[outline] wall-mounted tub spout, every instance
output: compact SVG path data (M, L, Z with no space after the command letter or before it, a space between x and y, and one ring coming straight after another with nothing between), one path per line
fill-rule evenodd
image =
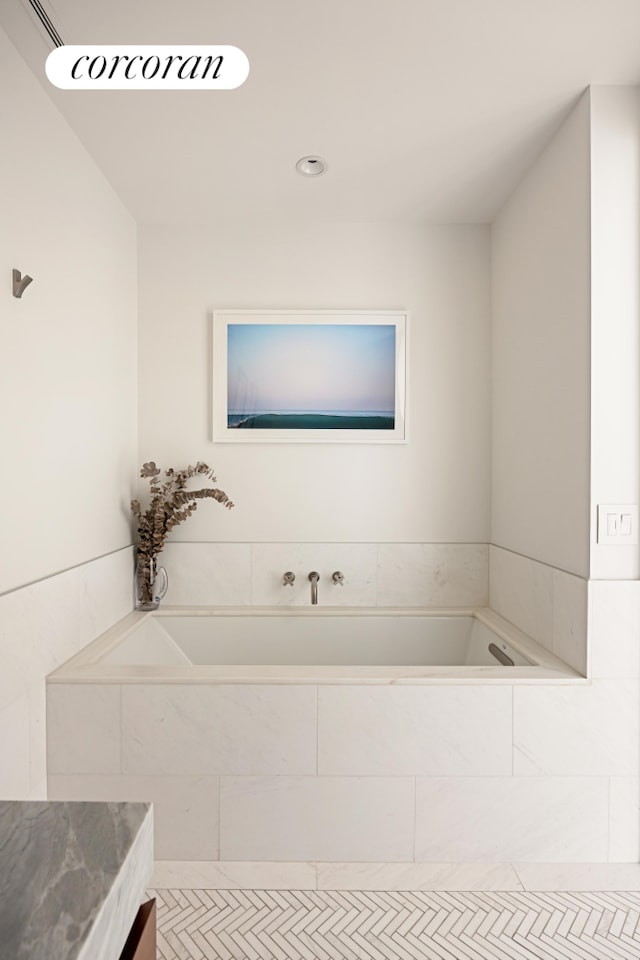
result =
M317 605L317 587L319 579L319 573L314 571L309 573L308 578L311 583L311 601L312 605Z

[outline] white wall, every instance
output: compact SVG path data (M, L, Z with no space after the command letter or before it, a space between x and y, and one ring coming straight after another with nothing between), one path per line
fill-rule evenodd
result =
M601 774L608 776L604 810L593 807L581 826L586 844L599 834L608 838L608 860L638 860L640 786L638 756L638 646L640 602L639 582L623 582L638 575L638 548L596 545L596 504L637 502L639 494L638 315L640 105L637 89L591 87L504 208L494 224L493 427L493 542L490 552L490 605L582 671L589 669L589 687L523 688L514 690L514 776L539 777L557 803L562 803L561 775L585 775L581 796L595 798Z
M492 226L493 308L492 332L493 434L492 481L492 543L585 578L589 571L589 456L590 258L589 97L586 93L496 218Z
M42 796L45 782L45 674L132 608L129 505L137 462L136 357L136 230L133 221L4 34L0 30L0 112L3 128L0 156L0 276L0 411L2 524L0 570L0 797ZM14 267L35 278L21 300L11 297L11 271Z
M0 287L2 375L0 379L0 431L3 460L0 488L3 505L0 593L126 545L131 541L127 502L136 458L136 230L134 222L6 37L0 31L0 114L4 120L0 159L0 258L3 282ZM21 300L12 297L11 270L15 267L35 278Z
M637 578L640 574L640 546L597 545L597 504L637 504L640 499L640 283L640 93L637 88L599 86L591 89L592 271L591 432L591 578L596 579L618 579Z
M172 532L171 540L338 542L484 542L489 536L489 235L486 226L430 228L407 224L212 223L208 230L146 227L140 229L140 350L139 357L140 459L178 468L202 458L216 468L219 484L238 504L231 512L204 503L188 523ZM210 423L211 311L216 308L407 309L410 313L408 445L212 444Z

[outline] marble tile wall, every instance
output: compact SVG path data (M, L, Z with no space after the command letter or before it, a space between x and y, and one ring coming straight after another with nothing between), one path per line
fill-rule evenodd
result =
M602 862L608 859L608 782L606 777L547 777L527 778L515 776L510 778L503 777L451 778L420 778L417 783L416 800L416 861L481 861Z
M582 578L505 549L491 545L489 549L489 606L582 674L586 676L588 669L587 623L588 619L588 581Z
M446 862L637 862L640 849L640 653L640 583L586 581L492 546L490 553L492 606L578 669L585 667L587 624L591 664L591 680L573 685L449 684L425 687L237 684L223 685L49 685L49 796L60 799L91 798L152 800L156 805L156 859L230 864L288 863L303 871L310 863L435 864ZM309 604L307 570L320 570L320 603L354 605L487 604L489 549L478 545L412 545L170 544L165 559L171 578L170 602L244 605ZM130 550L96 562L97 566L0 598L1 641L6 671L0 677L0 755L9 759L0 772L4 795L26 796L38 789L45 774L43 676L130 609ZM287 568L298 574L294 589L281 587L280 575ZM345 572L344 588L329 583L333 568ZM110 601L100 591L110 582Z
M640 712L640 585L637 581L589 581L589 638L592 684L596 691L604 687L610 697L620 696L627 703L621 708L628 712L633 710L630 726L633 742ZM630 759L626 776L620 769L609 779L609 855L611 860L640 862L640 766L637 747L634 756ZM618 749L613 738L622 736L619 709L613 716L609 742L614 751Z
M159 860L286 863L605 862L638 860L638 697L630 678L606 678L569 685L492 685L451 683L427 686L239 685L108 684L98 689L86 685L50 684L49 736L50 796L57 799L100 797L151 800L157 807L156 855Z
M486 606L488 601L488 546L484 544L399 544L213 543L188 543L172 542L164 548L162 559L171 580L166 602L177 604L228 605L308 605L310 601L309 571L320 572L318 599L320 605L349 606ZM290 569L297 575L294 587L283 587L282 574ZM344 584L336 587L330 577L336 569L344 572Z
M4 799L43 799L46 795L45 676L131 610L133 601L132 583L133 549L129 547L0 596L0 758L0 796Z

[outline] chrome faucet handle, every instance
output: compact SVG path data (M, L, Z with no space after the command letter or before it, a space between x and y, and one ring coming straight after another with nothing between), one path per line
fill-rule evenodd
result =
M293 586L295 579L295 574L291 571L286 571L283 576L283 586Z
M336 585L344 586L344 574L340 571L335 571L332 576L332 582Z

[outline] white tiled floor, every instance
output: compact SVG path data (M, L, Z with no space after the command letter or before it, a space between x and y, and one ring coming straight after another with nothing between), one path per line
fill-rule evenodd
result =
M350 960L423 960L607 960L637 960L640 956L640 864L311 864L157 863L151 893L158 902L158 960Z

